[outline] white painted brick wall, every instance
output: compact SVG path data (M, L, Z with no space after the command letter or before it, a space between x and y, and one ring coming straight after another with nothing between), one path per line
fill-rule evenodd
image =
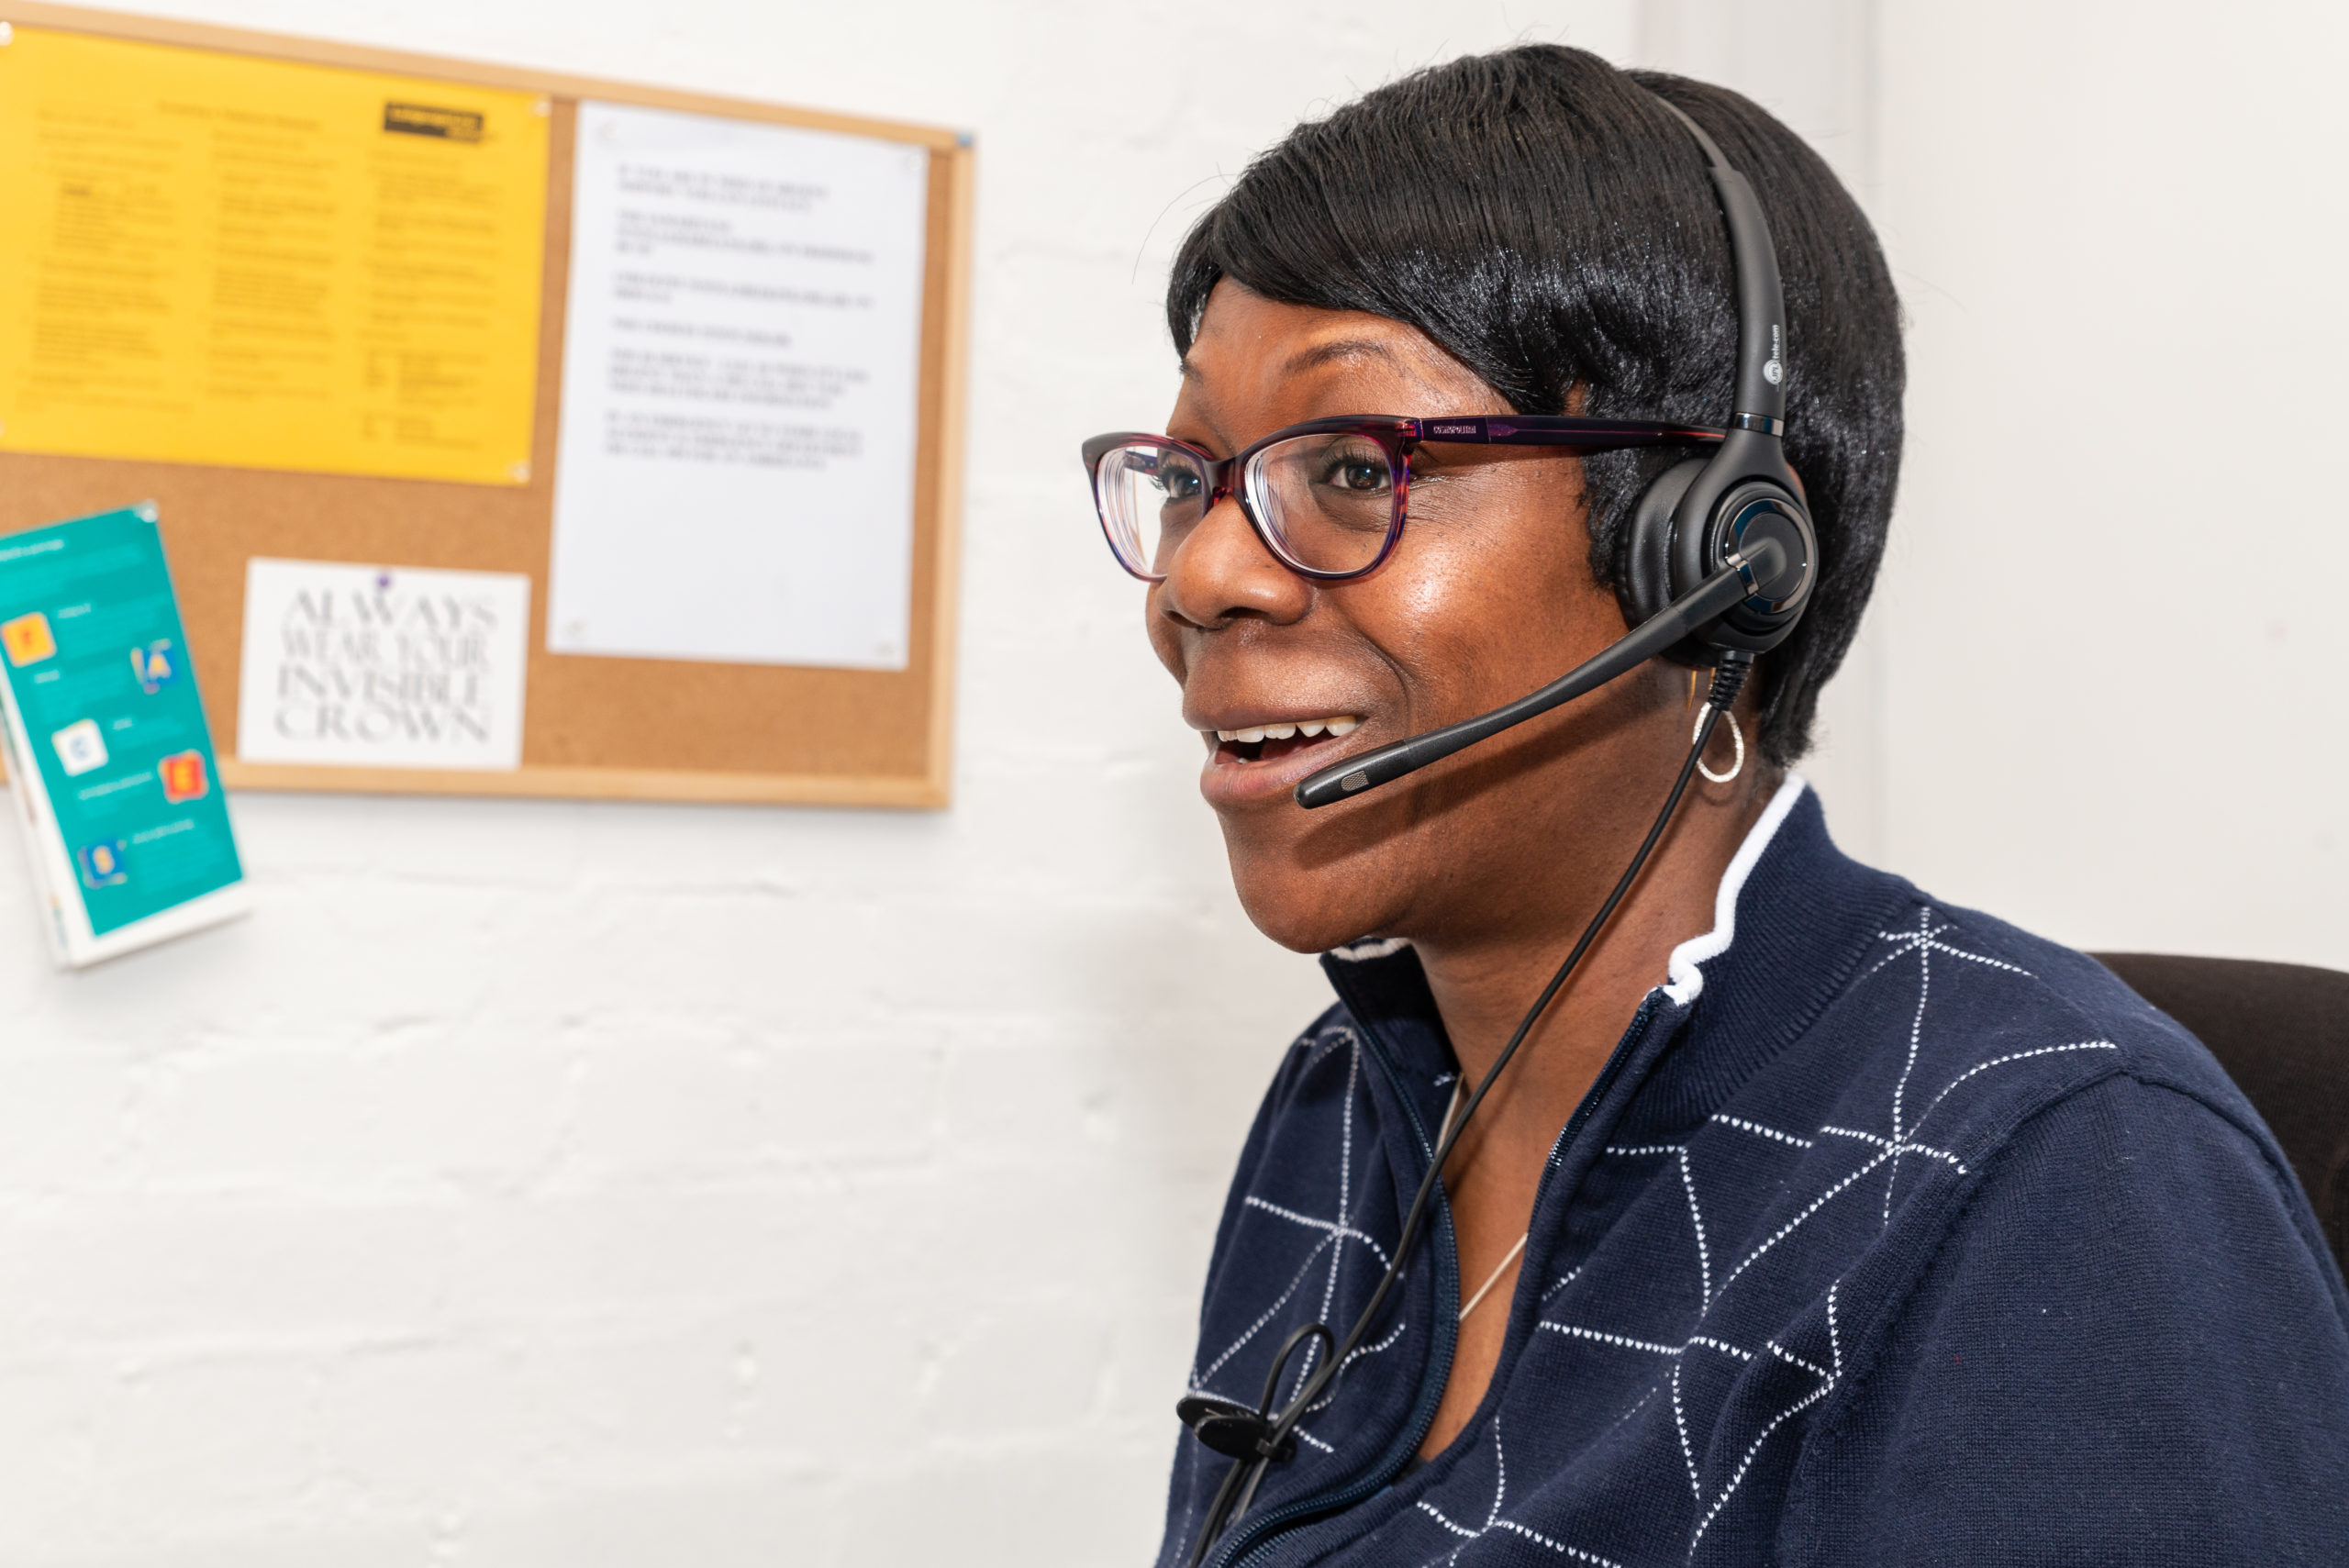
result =
M1074 450L1094 430L1163 419L1173 387L1157 297L1170 246L1226 175L1301 114L1419 63L1531 33L1628 54L1631 0L1532 6L1362 0L1173 6L575 0L185 0L172 15L972 127L981 139L980 224L957 803L943 816L243 795L237 806L261 909L240 925L72 978L47 970L14 840L0 853L0 1561L13 1568L731 1567L735 1564L1134 1563L1153 1542L1197 1287L1224 1181L1272 1060L1325 996L1318 973L1257 938L1233 905L1168 684L1138 635L1139 597L1095 537Z

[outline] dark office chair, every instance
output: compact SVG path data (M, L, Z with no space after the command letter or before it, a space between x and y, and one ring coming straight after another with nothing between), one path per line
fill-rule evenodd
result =
M2293 964L2137 953L2092 954L2125 983L2201 1040L2272 1129L2315 1209L2323 1235L2344 1271L2349 1271L2349 973Z

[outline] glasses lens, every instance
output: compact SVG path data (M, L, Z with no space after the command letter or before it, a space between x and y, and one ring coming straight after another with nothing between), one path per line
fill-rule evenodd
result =
M1378 559L1394 518L1395 473L1386 447L1375 439L1357 434L1331 433L1298 437L1272 445L1255 458L1246 477L1250 499L1261 520L1296 563L1316 572L1344 573L1364 571Z
M1096 501L1112 547L1127 569L1152 579L1164 575L1174 550L1203 515L1208 485L1197 458L1182 449L1139 442L1114 449L1104 456L1097 468Z

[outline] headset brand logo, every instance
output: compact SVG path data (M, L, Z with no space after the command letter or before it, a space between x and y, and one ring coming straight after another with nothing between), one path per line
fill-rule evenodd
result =
M383 129L388 133L413 135L467 143L479 143L484 138L484 117L481 113L388 101L384 106Z
M1769 359L1763 367L1763 373L1766 381L1773 385L1780 384L1783 374L1781 327L1774 322L1771 327L1771 350Z

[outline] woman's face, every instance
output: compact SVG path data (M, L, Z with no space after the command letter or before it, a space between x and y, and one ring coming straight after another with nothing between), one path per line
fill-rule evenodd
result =
M1148 631L1158 656L1181 684L1183 718L1204 737L1203 795L1219 817L1240 898L1260 929L1296 951L1319 951L1369 934L1408 936L1430 947L1496 937L1564 907L1588 909L1667 792L1693 724L1686 670L1653 662L1593 695L1365 796L1308 814L1290 796L1297 781L1341 758L1487 710L1554 679L1626 630L1615 596L1592 573L1579 461L1552 450L1424 445L1413 455L1408 521L1391 560L1368 578L1316 584L1280 565L1229 498L1189 532L1148 597ZM1214 290L1188 358L1169 434L1225 458L1275 428L1317 417L1351 415L1431 417L1511 413L1499 395L1416 329L1380 317L1273 303L1226 280ZM1334 720L1345 733L1225 742L1216 733Z

